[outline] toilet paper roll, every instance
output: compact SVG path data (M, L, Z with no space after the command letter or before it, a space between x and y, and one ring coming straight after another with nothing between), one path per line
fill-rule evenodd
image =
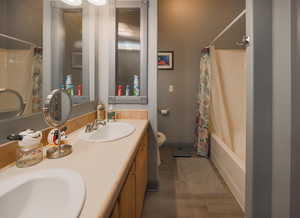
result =
M165 109L163 109L162 111L161 109L161 114L164 115L168 115L169 114L169 110Z

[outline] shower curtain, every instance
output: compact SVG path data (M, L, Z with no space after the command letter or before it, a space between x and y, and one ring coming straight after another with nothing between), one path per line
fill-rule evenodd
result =
M196 141L197 153L201 156L208 157L210 148L209 141L209 133L214 133L235 153L243 160L245 159L246 135L246 56L246 52L244 49L222 50L217 50L213 47L210 47L209 51L209 55L202 56L200 62L200 85L198 97L197 127L196 130Z
M211 59L207 51L202 54L200 61L200 76L199 89L197 101L197 108L198 108L196 117L196 121L195 146L196 146L198 155L205 157L209 156L209 123L210 100L211 100L210 95L211 72Z
M212 81L211 85L212 89L211 94L211 103L212 105L210 109L210 118L212 126L211 127L211 131L213 132L221 138L225 144L229 145L233 150L232 143L232 134L231 130L229 114L228 113L229 107L227 99L225 95L224 84L224 75L222 74L222 70L219 64L216 49L213 47L210 48L210 53L212 61Z
M35 113L40 111L43 103L42 98L43 93L42 92L42 68L42 51L38 51L40 52L35 53L33 60L33 76L32 99L32 113Z
M211 56L213 61L212 64L212 81L211 86L212 92L211 114L212 128L212 132L220 138L241 160L245 161L246 149L246 121L247 91L247 70L246 49L216 49L212 48Z

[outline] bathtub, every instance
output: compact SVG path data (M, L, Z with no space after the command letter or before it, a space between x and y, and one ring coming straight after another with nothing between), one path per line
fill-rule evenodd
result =
M235 153L231 151L227 145L216 135L212 134L211 141L211 159L228 186L239 204L244 211L245 209L245 175L246 177L245 170L245 161L241 160Z

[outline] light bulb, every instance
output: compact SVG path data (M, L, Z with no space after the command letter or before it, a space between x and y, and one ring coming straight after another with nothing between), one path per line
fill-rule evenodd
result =
M69 5L74 6L80 6L82 4L82 0L62 0L63 2Z
M90 3L95 5L100 6L107 4L107 0L88 0Z

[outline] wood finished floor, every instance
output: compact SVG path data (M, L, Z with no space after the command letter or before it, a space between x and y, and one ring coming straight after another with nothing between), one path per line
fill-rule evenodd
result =
M171 149L164 146L161 150L161 155L162 163L159 169L160 175L160 190L157 192L148 192L147 194L142 218L243 218L244 215L240 207L224 182L210 161L202 158L173 158Z

